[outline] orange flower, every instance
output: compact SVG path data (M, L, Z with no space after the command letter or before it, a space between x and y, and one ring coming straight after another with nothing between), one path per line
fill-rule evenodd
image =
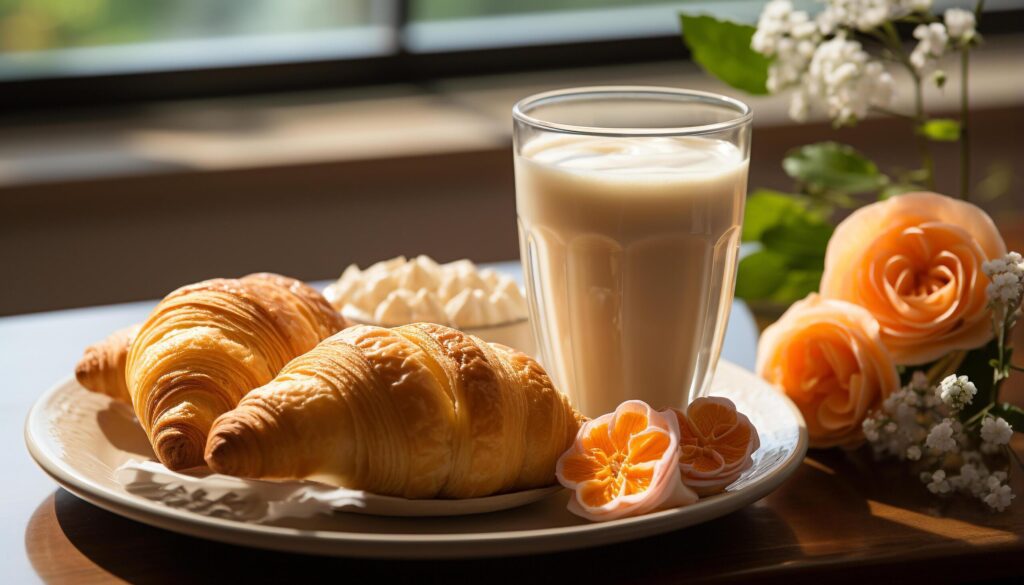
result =
M779 320L763 332L758 346L757 359L757 373L779 387L792 399L805 418L812 447L855 446L863 440L861 425L867 414L880 406L883 399L899 387L899 377L894 363L881 338L878 323L865 308L847 302L827 299L811 293L806 299L793 304Z
M556 476L562 485L575 491L569 503L569 511L593 521L604 521L689 504L697 500L696 494L684 485L677 470L679 433L675 418L652 410L647 404L635 400L622 403L613 413L603 415L584 424L578 433L575 443L557 461Z
M988 316L986 292L987 280L981 272L982 262L1006 254L1005 244L990 217L976 206L938 194L921 192L902 195L863 207L852 214L837 227L828 245L820 291L824 297L852 302L867 309L878 320L882 339L898 364L916 365L933 361L953 350L976 348L991 339L992 331Z
M760 447L757 431L747 417L736 410L735 404L731 400L721 397L696 398L684 411L672 409L676 416L680 431L680 470L683 482L702 497L721 492L753 464L752 454Z

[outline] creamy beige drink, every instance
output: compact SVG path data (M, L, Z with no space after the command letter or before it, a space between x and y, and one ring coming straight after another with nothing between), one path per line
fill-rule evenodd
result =
M592 417L612 411L625 399L642 399L657 409L685 405L702 390L717 360L732 298L747 173L746 156L731 142L704 137L608 137L552 133L538 135L520 145L516 159L517 210L528 295L544 365L581 412Z

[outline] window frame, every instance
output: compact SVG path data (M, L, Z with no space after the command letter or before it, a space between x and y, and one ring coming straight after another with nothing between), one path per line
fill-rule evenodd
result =
M147 102L340 88L357 86L402 83L428 86L431 79L478 76L514 72L690 59L689 52L677 32L634 35L611 39L583 39L567 42L420 52L411 51L404 33L409 30L410 0L392 0L389 22L385 24L393 33L391 53L372 56L285 61L280 62L87 75L0 80L0 115L84 107L113 106ZM984 23L986 35L1024 33L1024 8L997 9L1000 18L990 18Z

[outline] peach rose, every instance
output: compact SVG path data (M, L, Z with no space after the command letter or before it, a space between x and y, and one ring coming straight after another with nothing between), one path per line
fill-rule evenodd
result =
M837 227L828 245L820 291L824 297L852 302L867 309L879 322L882 339L898 364L916 365L933 361L953 350L977 348L990 340L992 335L985 290L988 283L981 271L982 262L1006 254L1005 244L989 215L974 205L934 193L921 192L906 194L866 206L853 213Z
M726 397L700 397L690 403L685 410L671 409L676 415L680 433L680 454L679 467L683 482L702 497L722 492L754 464L752 455L760 446L758 432L746 416L738 412L734 403Z
M823 448L837 446L854 447L863 440L861 423L869 412L880 407L882 400L899 387L899 377L894 363L880 337L879 325L867 310L851 303L823 298L815 293L793 304L779 320L764 331L759 342L757 357L757 373L782 389L794 402L805 418L812 447Z

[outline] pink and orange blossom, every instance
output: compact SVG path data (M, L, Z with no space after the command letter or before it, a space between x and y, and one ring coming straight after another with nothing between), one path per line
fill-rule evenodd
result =
M679 446L679 432L675 417L655 411L644 402L632 400L621 403L613 413L605 414L585 423L578 432L576 441L557 461L556 475L560 483L574 492L570 498L569 511L591 521L605 521L693 503L698 496L683 484L678 468Z

